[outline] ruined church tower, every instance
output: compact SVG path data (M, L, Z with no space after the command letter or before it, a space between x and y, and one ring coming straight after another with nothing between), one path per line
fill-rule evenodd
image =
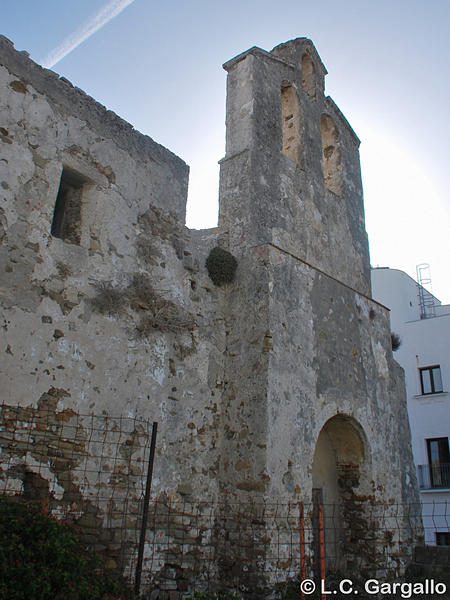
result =
M310 40L301 38L276 46L270 53L254 47L223 65L228 75L226 155L221 161L219 226L228 234L230 251L239 259L238 278L223 307L228 317L226 376L228 384L224 395L221 485L223 492L241 498L250 493L277 500L290 497L324 504L327 552L335 568L345 569L356 563L355 551L345 550L344 538L358 537L355 515L362 515L369 505L416 500L415 479L409 445L409 433L402 374L392 357L388 311L371 298L368 243L365 229L358 138L332 99L324 95L325 68ZM360 566L376 563L375 546L357 548ZM369 518L363 527L370 527Z
M371 298L368 245L365 228L357 136L333 101L324 95L325 68L311 41L300 37L268 51L253 47L223 65L228 73L226 155L221 161L219 227L195 232L184 225L189 167L180 159L53 72L42 68L0 35L0 329L1 371L0 492L45 502L52 514L69 516L90 540L97 539L114 570L130 576L135 570L151 421L159 422L151 505L153 519L146 529L142 591L161 590L160 600L178 598L194 589L233 589L262 595L299 574L299 507L303 506L308 570L317 565L317 507L323 506L326 565L344 572L402 574L421 525L407 514L410 503L418 503L402 372L392 355L388 310ZM238 267L221 282L213 277L211 268L213 254Z

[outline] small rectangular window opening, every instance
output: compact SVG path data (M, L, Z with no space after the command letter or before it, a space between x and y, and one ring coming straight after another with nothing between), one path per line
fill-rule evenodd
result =
M81 236L81 216L82 194L83 186L87 183L87 179L78 173L63 166L60 183L55 205L51 230L51 234L55 237L59 238L66 242L79 245Z
M435 365L429 367L419 368L422 394L424 395L438 393L443 391L441 372L439 365Z
M450 532L437 532L435 533L436 537L436 545L445 546L450 546Z

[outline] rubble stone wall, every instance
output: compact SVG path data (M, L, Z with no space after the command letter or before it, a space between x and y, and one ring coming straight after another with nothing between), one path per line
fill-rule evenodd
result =
M388 506L418 501L410 446L402 371L392 358L388 311L370 298L369 254L365 230L357 137L332 100L324 95L325 68L311 42L301 37L267 52L254 47L225 64L228 80L226 157L221 161L219 228L193 232L184 225L188 172L185 163L59 76L37 65L4 38L0 38L0 299L1 307L0 350L3 354L0 384L2 403L26 411L52 410L58 423L78 415L124 416L159 422L153 496L169 502L221 501L218 523L232 523L226 503L312 502L316 445L322 430L330 436L328 459L337 479L329 484L339 505L342 532L365 502ZM152 581L164 580L165 589L183 591L194 573L180 543L168 559L157 544L147 545L145 555ZM275 540L264 534L264 521L255 519L255 556L246 555L246 584L262 589L276 577L260 569ZM219 247L237 259L236 275L222 285L214 284L205 263L212 249ZM83 487L63 475L66 462L54 462L49 469L57 472L62 497L86 498L99 482L88 468ZM12 491L23 493L37 467L31 453L23 453ZM399 544L412 549L414 536L410 529L407 537L392 539L391 570L397 575L403 564L396 554ZM178 515L172 540L193 538L193 521ZM230 556L214 556L215 572L228 572ZM3 477L13 450L3 438ZM232 537L219 525L226 552L232 549ZM365 449L357 456L346 438L347 434ZM350 546L336 534L336 543ZM86 465L94 460L86 450Z

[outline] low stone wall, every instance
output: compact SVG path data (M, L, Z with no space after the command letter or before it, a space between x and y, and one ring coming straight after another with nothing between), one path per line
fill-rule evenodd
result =
M419 546L414 549L414 558L411 567L412 574L423 578L433 578L446 584L448 593L450 593L450 546Z

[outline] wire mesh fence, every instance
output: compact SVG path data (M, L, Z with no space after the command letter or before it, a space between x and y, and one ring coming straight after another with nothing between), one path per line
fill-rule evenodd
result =
M56 518L76 524L83 542L105 555L110 568L122 570L128 576L132 576L129 558L138 544L142 505L150 443L151 423L137 417L80 414L70 409L57 411L50 401L50 406L26 407L0 406L0 493L21 495L27 500L40 503L45 511Z
M411 561L414 547L423 544L424 533L428 544L445 543L450 529L450 502L407 504L377 503L363 498L346 503L326 504L317 501L306 503L284 499L273 500L261 499L245 502L223 497L219 500L174 499L162 492L151 497L143 547L142 594L157 589L168 598L195 590L214 591L228 589L242 592L263 593L301 578L333 577L338 573L346 574L398 576ZM151 422L135 417L79 414L70 409L57 410L56 395L36 407L0 406L0 493L20 496L29 501L38 502L44 511L62 520L74 522L87 546L105 555L107 567L122 573L133 583L135 577L151 440Z
M245 593L266 593L282 587L288 582L309 577L318 580L322 577L352 576L358 578L378 576L398 577L412 561L414 547L423 543L422 504L370 504L362 509L359 521L347 522L339 505L292 502L217 503L199 502L172 502L159 498L151 504L147 535L147 567L144 579L146 589L187 591L194 587L202 591L235 590ZM439 511L441 527L450 527L450 504L444 502ZM428 509L436 511L436 506L429 505ZM322 513L322 521L318 514L318 507Z

